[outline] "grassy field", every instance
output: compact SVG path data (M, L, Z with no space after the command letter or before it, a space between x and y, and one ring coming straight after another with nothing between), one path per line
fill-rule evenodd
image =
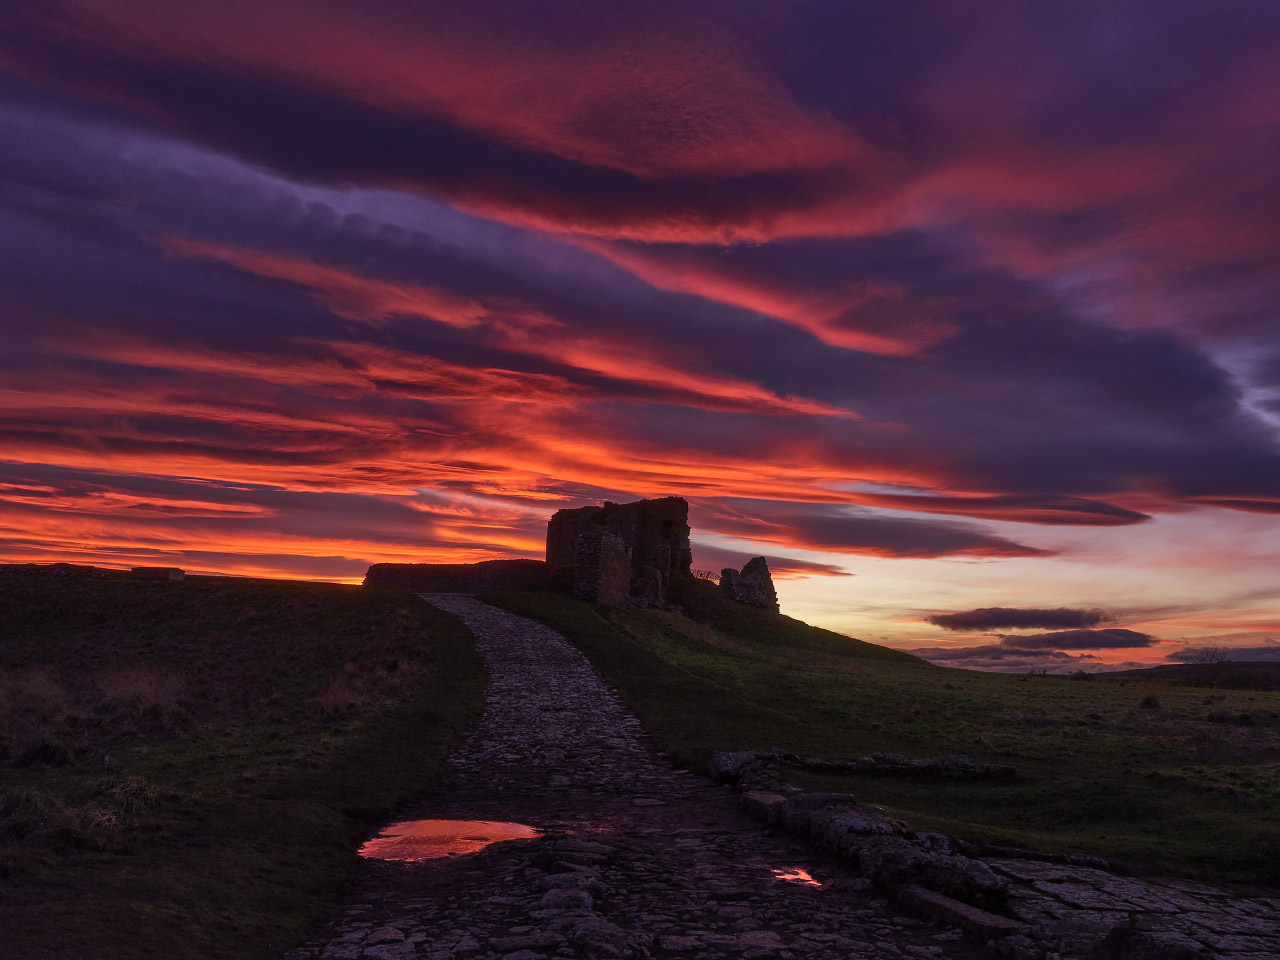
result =
M359 587L199 577L178 583L6 576L0 578L0 957L25 958L277 957L328 917L359 864L353 850L398 807L432 787L444 756L479 712L485 677L469 634L457 620L406 594L365 592Z
M720 600L713 587L699 584L685 605L689 615L630 608L604 609L546 594L498 594L484 598L554 626L585 652L619 690L661 746L690 768L702 768L712 750L780 748L800 754L847 760L881 750L921 757L963 753L983 761L1017 766L1015 779L983 782L908 781L859 775L793 775L805 785L846 791L923 829L938 830L980 842L1019 846L1049 852L1082 852L1105 856L1122 869L1226 880L1277 882L1280 873L1280 692L1199 688L1134 679L1116 681L1006 675L940 668L899 653Z

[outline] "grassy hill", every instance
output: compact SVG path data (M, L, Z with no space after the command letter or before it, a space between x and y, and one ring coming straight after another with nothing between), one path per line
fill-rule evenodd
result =
M696 769L717 749L783 750L846 761L881 750L921 757L965 753L977 760L1017 766L1016 778L981 782L908 781L859 775L792 774L805 785L847 791L921 828L939 830L980 842L1105 856L1124 869L1228 880L1279 881L1280 872L1280 692L1197 689L1138 679L1103 682L1048 676L1017 676L940 668L904 654L722 600L707 583L686 599L687 614L632 608L598 608L550 594L496 594L484 598L559 629L591 658L637 713L657 742L678 761Z
M485 677L468 632L457 620L408 594L380 593L336 585L198 577L180 583L69 579L0 575L0 957L28 958L277 957L330 915L358 864L354 851L397 807L433 785L442 760L481 707Z

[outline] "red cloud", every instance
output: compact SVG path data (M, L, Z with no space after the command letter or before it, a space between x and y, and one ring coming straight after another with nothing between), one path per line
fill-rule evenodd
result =
M858 493L851 497L852 501L870 506L998 520L1054 525L1116 526L1139 523L1150 519L1147 515L1093 499L1065 496L1019 495L912 495Z
M0 42L0 60L13 72L127 105L193 135L302 174L425 189L485 215L552 229L648 239L763 239L794 234L846 232L858 220L880 221L888 169L874 149L823 110L808 108L717 22L671 5L602 8L588 3L554 18L513 4L420 4L366 3L357 7L314 0L235 0L215 5L149 0L123 5L91 0L57 0L22 12L12 43ZM244 99L234 122L192 89L209 83L238 90ZM345 161L323 155L336 136L345 137ZM271 104L276 117L268 124L257 115ZM296 144L281 152L280 136ZM393 143L401 158L387 156Z
M670 355L635 339L619 342L577 330L526 306L508 301L485 303L432 287L370 277L355 272L294 257L165 237L160 245L171 253L217 259L250 273L295 284L342 316L371 323L395 316L410 316L467 328L485 325L478 335L489 345L620 381L647 390L651 399L714 410L783 414L816 414L848 418L856 416L851 411L818 401L778 395L754 383L709 371L682 370L671 363Z
M741 509L722 503L701 500L697 505L698 522L710 532L808 550L900 558L932 558L950 556L1003 557L1049 557L1053 552L1020 544L974 526L947 522L883 516L825 505L781 505L774 503L754 503Z

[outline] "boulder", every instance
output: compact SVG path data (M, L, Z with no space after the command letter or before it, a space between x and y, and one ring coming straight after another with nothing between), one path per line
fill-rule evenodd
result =
M907 885L914 885L938 892L961 902L984 908L998 907L1003 904L1009 883L994 873L985 863L964 856L929 852L904 840L890 838L864 847L859 854L859 871L881 887L892 890Z
M758 762L757 754L750 751L718 751L713 754L709 764L709 774L713 780L720 783L733 782L739 780L748 767Z
M740 806L747 814L762 821L776 823L786 799L785 795L763 791L747 791L740 797Z
M1193 942L1179 938L1119 926L1115 928L1100 942L1095 946L1091 954L1091 960L1203 960L1204 954Z

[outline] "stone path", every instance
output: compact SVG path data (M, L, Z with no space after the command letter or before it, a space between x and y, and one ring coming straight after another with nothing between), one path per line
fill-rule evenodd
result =
M874 958L934 958L986 960L997 954L950 929L906 916L837 862L739 812L734 791L675 769L659 757L635 720L585 659L557 633L541 625L459 595L432 595L430 602L461 617L474 632L492 675L485 713L476 730L451 759L443 789L417 815L426 818L513 821L544 828L549 834L540 841L497 844L470 856L412 864L372 864L370 886L325 939L290 954L291 960L345 960L423 957L433 960L538 960L552 957L765 958L831 960ZM773 871L801 866L823 884L817 888L777 879Z
M1014 927L984 946L955 929L907 916L871 888L866 852L868 840L881 861L891 847L900 865L946 837L916 833L885 840L875 815L862 808L807 803L821 796L748 793L741 805L736 791L673 768L658 755L633 717L582 655L552 629L460 595L432 595L430 602L459 616L471 628L492 675L483 720L450 760L444 784L417 817L519 822L548 831L541 840L499 844L469 856L413 864L371 863L369 887L324 940L290 953L288 960L541 960L560 957L824 960L878 958L946 958L950 960L1074 960L1160 957L1164 960L1280 960L1280 898L1259 890L1234 890L1186 881L1121 877L1089 864L988 857L982 870L1008 888L1004 909ZM776 871L798 867L809 871L821 887L778 880ZM930 891L904 896L923 912L956 919L950 908L930 909ZM1137 928L1113 931L1114 950L1093 954L1101 938L1119 924ZM770 812L759 810L761 797L773 797Z

